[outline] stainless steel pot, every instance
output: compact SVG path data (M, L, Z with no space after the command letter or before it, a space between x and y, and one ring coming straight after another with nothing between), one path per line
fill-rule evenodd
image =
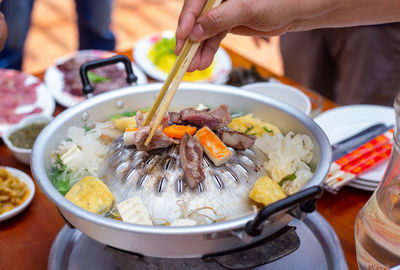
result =
M31 157L31 166L34 177L42 190L51 201L56 204L61 213L70 224L92 238L104 244L124 250L149 256L178 258L197 257L212 253L224 251L243 246L253 243L274 233L288 224L293 217L300 218L307 212L313 211L316 199L321 193L321 185L329 169L331 161L331 149L328 139L316 123L306 115L291 106L264 96L234 87L208 84L182 83L173 101L172 106L177 107L193 106L200 103L214 108L222 104L227 104L233 112L254 113L257 117L276 125L285 133L291 131L309 135L314 143L314 157L312 165L315 174L301 191L265 208L257 215L252 215L213 224L185 227L144 226L121 222L93 214L73 204L66 199L54 188L49 179L51 153L65 137L67 130L70 126L81 126L105 119L112 115L151 105L162 84L150 84L142 86L129 87L102 94L72 107L57 116L41 133L34 145Z

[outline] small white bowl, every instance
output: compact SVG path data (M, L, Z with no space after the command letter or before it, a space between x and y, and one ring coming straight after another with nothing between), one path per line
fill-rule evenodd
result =
M259 93L276 99L284 102L300 110L309 116L312 107L311 102L307 95L302 92L296 88L282 83L276 82L257 82L259 83L254 83L241 86L243 89Z
M11 150L16 159L25 164L29 165L30 161L31 149L21 148L14 146L10 140L9 137L13 132L26 126L30 124L40 122L44 122L49 123L52 119L53 118L45 115L37 114L36 114L27 117L24 119L19 123L18 124L9 126L3 133L2 138L7 147Z
M14 168L8 167L1 167L4 168L10 172L13 176L18 177L20 181L25 182L30 193L29 194L28 198L20 205L16 207L9 211L5 212L2 214L0 214L0 221L2 221L10 218L16 215L24 210L31 202L34 196L35 192L35 186L33 181L30 176L29 176L24 172L20 170Z

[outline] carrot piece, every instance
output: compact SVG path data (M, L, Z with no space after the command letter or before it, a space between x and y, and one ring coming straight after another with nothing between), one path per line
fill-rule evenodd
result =
M126 127L125 132L131 132L136 131L140 128L138 127L134 128L127 128Z
M221 141L217 135L206 126L198 130L194 137L199 141L208 157L212 160L215 165L218 166L226 162L232 157L232 153L225 144Z
M164 128L163 131L168 137L176 139L182 139L185 133L189 133L187 134L192 135L197 131L197 128L195 127L184 125L172 125Z

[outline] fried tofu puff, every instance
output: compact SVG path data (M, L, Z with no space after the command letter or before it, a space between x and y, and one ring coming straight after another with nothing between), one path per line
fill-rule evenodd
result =
M107 187L101 180L96 177L91 176L87 176L82 179L73 186L64 197L76 205L90 212L102 215L106 214L112 206L114 199L112 194Z
M256 202L259 203L263 204L265 206L269 204L273 203L286 197L286 195L281 186L274 181L270 178L266 176L259 178L254 185L249 195L250 198Z

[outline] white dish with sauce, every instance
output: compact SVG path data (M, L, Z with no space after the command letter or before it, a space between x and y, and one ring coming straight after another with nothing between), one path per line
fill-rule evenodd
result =
M4 168L10 173L21 181L25 183L26 183L29 193L28 197L24 200L22 204L21 204L9 211L5 212L2 214L0 214L0 222L10 218L18 214L24 210L31 202L34 196L35 192L35 186L33 181L29 175L22 171L14 168L8 167L0 167L0 168Z
M7 147L9 148L16 159L21 162L28 165L30 164L31 148L27 149L28 148L21 148L14 145L13 144L9 138L12 133L28 125L35 123L44 123L42 122L49 123L52 119L52 117L40 114L36 114L38 115L33 115L26 118L19 123L15 125L9 126L3 133L2 138Z

